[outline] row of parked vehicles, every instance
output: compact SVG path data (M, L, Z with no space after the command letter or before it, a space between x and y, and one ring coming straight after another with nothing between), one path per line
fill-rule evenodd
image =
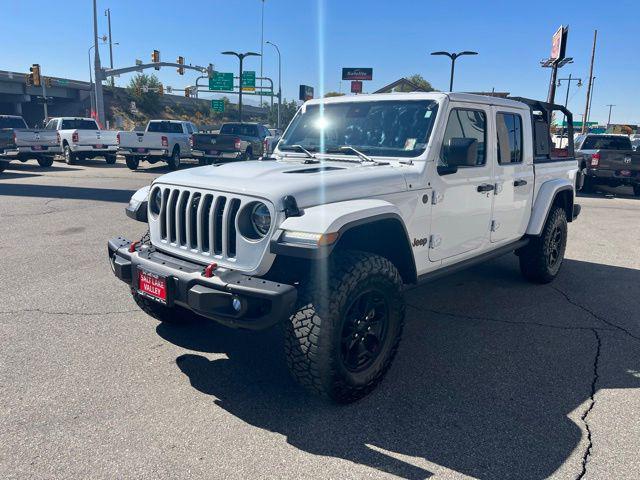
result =
M11 160L26 161L34 158L43 167L51 167L54 157L62 155L67 164L73 164L80 160L101 157L109 164L115 163L117 155L123 155L130 170L136 170L143 160L153 164L161 161L166 162L171 170L180 167L181 158L197 158L202 165L218 161L254 159L272 152L280 136L280 132L257 123L225 123L217 133L200 133L195 125L189 121L155 120L149 121L144 131L118 131L101 130L93 118L62 117L51 119L43 129L29 129L22 116L0 116L0 172Z

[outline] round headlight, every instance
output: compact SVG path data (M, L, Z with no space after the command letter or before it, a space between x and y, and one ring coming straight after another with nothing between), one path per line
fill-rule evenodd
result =
M256 232L260 237L264 237L268 232L270 228L271 224L271 218L269 210L267 206L263 203L256 203L251 212L251 223L253 227Z
M160 188L155 188L151 193L149 200L149 204L151 212L156 215L160 213L162 201L162 192Z

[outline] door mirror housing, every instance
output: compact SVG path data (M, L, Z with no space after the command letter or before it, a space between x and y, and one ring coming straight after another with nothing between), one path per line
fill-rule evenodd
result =
M463 167L477 166L478 143L477 139L471 138L455 138L450 138L448 142L443 149L443 158L448 166Z

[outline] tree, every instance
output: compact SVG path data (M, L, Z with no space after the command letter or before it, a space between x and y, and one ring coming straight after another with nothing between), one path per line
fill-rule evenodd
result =
M145 113L154 113L158 111L159 107L159 95L157 91L160 88L161 84L157 77L153 74L149 75L143 73L139 73L131 79L127 87L127 91L133 98L138 108ZM144 92L146 86L147 92Z
M430 83L430 82L425 79L419 74L415 74L405 78L411 82L421 88L425 91L430 92L435 90ZM398 91L405 91L401 87Z
M332 91L325 93L324 97L326 98L335 97L344 96L345 94L333 91Z
M283 100L281 107L281 128L284 130L293 118L299 108L297 102L293 100L289 101ZM264 103L263 106L269 109L267 117L267 122L270 126L275 127L277 126L277 104L274 104L271 109L268 104Z

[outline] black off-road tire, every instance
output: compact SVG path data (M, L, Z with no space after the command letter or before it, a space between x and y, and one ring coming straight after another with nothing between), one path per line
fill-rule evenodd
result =
M174 324L183 323L192 317L191 312L179 306L167 307L159 303L144 297L139 294L132 287L131 293L134 300L140 309L153 318L161 322Z
M633 186L633 190L634 194L636 197L640 197L640 184L636 184L634 185Z
M177 170L179 167L181 162L180 161L180 150L178 146L175 146L172 152L172 154L166 161L168 165L170 170Z
M66 145L63 148L63 154L65 162L67 165L71 165L75 164L78 158L76 154L72 152L68 144L64 144Z
M117 156L114 154L110 155L106 155L105 158L106 163L111 165L116 163L117 159Z
M129 169L133 171L137 170L139 166L140 161L139 158L131 156L126 156L125 158L126 164Z
M42 156L37 158L37 161L40 167L44 168L48 168L52 166L53 162L53 157L49 156Z
M0 161L0 172L3 172L8 166L8 162Z
M568 231L566 213L564 209L558 206L554 206L549 214L541 235L537 237L532 237L529 243L518 252L521 272L526 279L534 283L546 284L551 282L558 274L563 262L566 247Z
M288 366L295 380L308 390L339 403L348 403L356 401L370 393L381 381L391 365L398 348L404 323L405 309L401 278L395 266L387 259L373 254L357 251L343 251L334 253L329 259L328 272L322 268L313 268L308 280L301 285L297 310L285 323L285 352ZM361 371L349 370L343 355L343 338L347 312L363 294L372 290L384 297L387 319L387 330L372 363Z

